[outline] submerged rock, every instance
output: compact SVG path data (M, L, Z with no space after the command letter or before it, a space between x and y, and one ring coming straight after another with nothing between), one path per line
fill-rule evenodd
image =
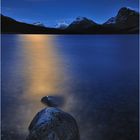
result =
M72 116L67 113L64 112L59 109L53 107L49 107L42 110L38 113L37 114L32 121L29 127L29 134L26 140L80 140L79 132L77 124L75 120Z
M60 96L46 96L42 98L41 101L42 103L50 107L58 107L59 105L59 107L63 105L64 103L64 99Z

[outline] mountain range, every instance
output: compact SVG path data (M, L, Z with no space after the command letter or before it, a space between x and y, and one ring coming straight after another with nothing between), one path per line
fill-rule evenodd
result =
M63 29L61 25L60 24L59 28L53 28L45 27L42 23L38 22L37 22L33 24L29 24L17 21L9 17L2 15L1 16L1 32L4 33L9 33L33 34L138 34L139 32L139 13L136 11L132 9L126 7L122 7L118 12L116 16L112 17L102 24L98 24L92 20L85 17L78 17L71 23L66 27L66 25Z

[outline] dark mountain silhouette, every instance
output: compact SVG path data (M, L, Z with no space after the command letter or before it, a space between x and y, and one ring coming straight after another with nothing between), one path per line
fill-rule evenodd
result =
M105 27L101 25L96 23L90 19L83 17L78 18L80 17L76 18L76 20L71 23L66 29L67 32L72 33L87 34L105 34L120 33L116 30L114 29L116 28Z
M33 25L25 23L19 22L11 18L1 15L1 19L2 33L15 33L40 34L134 34L139 33L139 13L129 8L124 7L120 9L115 17L113 17L108 20L103 24L98 24L90 19L89 19L85 17L79 17L74 21L66 28L50 28L38 25Z
M131 9L126 7L122 7L124 8L121 8L116 16L111 18L103 24L104 26L109 27L111 26L120 30L127 30L129 32L134 32L138 33L139 31L139 13L134 10Z
M120 9L115 17L110 18L108 21L101 25L100 25L89 19L85 18L78 18L68 26L67 30L69 30L69 32L89 33L106 34L124 34L135 33L139 33L139 13L129 8L125 7L124 7Z
M98 24L93 21L85 17L77 17L76 20L71 23L67 28L67 29L72 30L85 30L93 26L96 26Z
M23 34L21 33L26 34L33 34L31 33L35 34L33 33L40 34L48 34L46 33L51 34L60 33L60 30L58 29L52 28L48 28L40 26L30 24L19 22L13 19L6 16L1 15L1 32L4 33L8 33Z

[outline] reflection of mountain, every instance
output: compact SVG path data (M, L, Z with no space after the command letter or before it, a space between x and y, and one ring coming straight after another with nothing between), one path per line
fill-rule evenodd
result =
M139 13L129 8L124 7L122 8L121 8L116 16L111 18L103 24L98 24L91 20L85 17L79 17L74 21L67 27L65 25L65 28L50 28L39 26L41 25L37 26L33 25L19 22L12 19L8 17L6 17L2 15L2 33L33 33L56 34L80 34L78 33L85 34L119 34L138 33L139 31Z

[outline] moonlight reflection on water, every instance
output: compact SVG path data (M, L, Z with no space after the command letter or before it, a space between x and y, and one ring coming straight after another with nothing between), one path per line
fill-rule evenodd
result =
M64 98L68 95L67 82L66 74L64 68L63 64L59 55L58 49L54 47L53 37L52 36L32 35L21 35L23 36L19 36L20 44L24 58L23 63L24 78L26 79L26 83L25 87L26 87L22 96L23 99L25 100L26 104L23 109L19 108L18 112L24 111L23 112L23 117L26 113L25 117L21 118L24 120L21 122L25 122L25 119L29 124L29 118L31 120L35 113L39 111L43 106L41 105L40 100L43 96L49 95L54 96L56 95L61 97ZM28 125L24 123L26 128ZM68 110L67 106L66 107Z

